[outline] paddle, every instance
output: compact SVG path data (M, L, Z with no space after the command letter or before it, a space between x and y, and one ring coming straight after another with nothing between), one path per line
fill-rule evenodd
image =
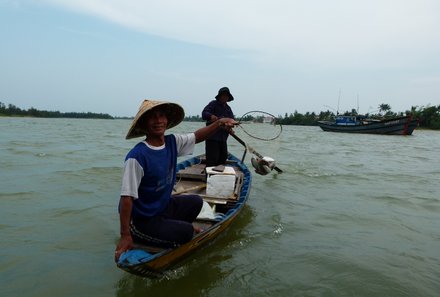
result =
M230 133L230 135L234 138L241 144L245 147L245 151L242 158L242 162L244 162L245 154L246 156L246 151L248 150L252 153L256 155L256 156L261 159L264 157L260 154L254 149L245 143L243 140L233 133ZM273 168L279 173L283 173L283 171L279 168L276 166Z

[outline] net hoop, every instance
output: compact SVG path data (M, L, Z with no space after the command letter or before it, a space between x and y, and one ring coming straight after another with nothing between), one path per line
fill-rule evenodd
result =
M242 115L240 119L238 121L238 126L249 136L255 139L261 140L264 141L269 141L277 139L281 134L282 132L282 126L278 118L273 115L269 113L264 111L255 110L253 111L249 111ZM274 136L269 138L265 138L254 135L248 131L243 127L246 125L242 125L243 122L245 118L251 116L249 115L253 113L258 113L266 115L271 118L276 122L274 123L270 123L270 124L275 126L279 126L279 130L277 134Z

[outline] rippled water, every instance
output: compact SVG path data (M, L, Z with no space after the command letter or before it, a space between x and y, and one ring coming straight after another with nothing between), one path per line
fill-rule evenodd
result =
M265 176L255 175L249 203L231 228L212 245L203 249L157 280L143 279L118 270L112 260L119 229L117 209L122 164L126 153L138 140L123 140L131 121L121 120L99 120L0 118L0 233L0 296L301 296L440 296L440 132L416 130L412 136L354 135L323 132L317 127L285 126L279 139L269 142L253 140L237 132L249 144L262 154L276 158L284 173ZM183 122L174 132L192 131L204 124ZM229 150L240 156L243 148L231 138ZM198 144L196 153L203 152L203 144Z

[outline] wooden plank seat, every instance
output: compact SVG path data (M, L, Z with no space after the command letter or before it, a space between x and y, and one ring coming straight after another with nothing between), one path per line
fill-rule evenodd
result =
M176 176L177 180L182 179L192 179L206 181L206 174L205 170L206 166L205 164L199 164L180 170L176 173Z

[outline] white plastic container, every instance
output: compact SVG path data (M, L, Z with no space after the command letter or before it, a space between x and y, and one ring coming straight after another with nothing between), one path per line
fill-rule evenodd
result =
M223 172L218 172L213 170L214 167L206 167L207 177L207 183L206 194L209 196L216 196L220 197L225 198L231 197L234 193L235 183L236 179L235 170L231 167L226 166Z

